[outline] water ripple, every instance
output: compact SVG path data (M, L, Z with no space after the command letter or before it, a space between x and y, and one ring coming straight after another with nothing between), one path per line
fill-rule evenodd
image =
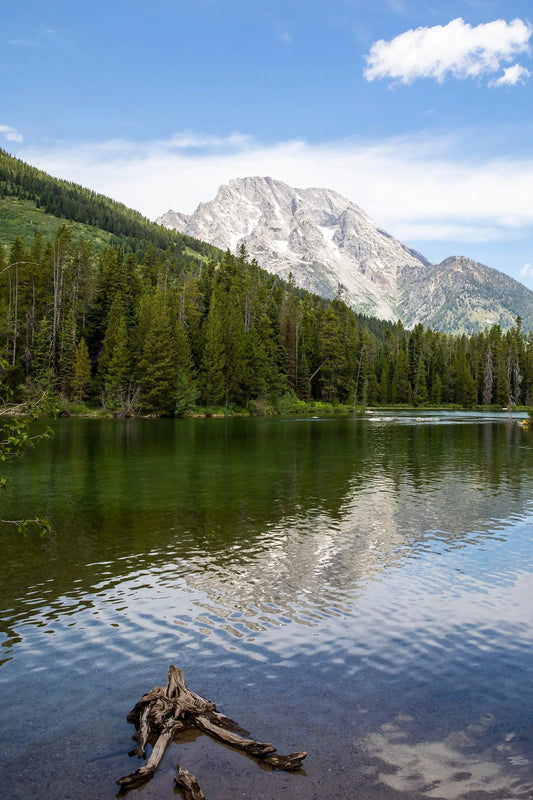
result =
M180 663L201 692L218 699L222 685L226 711L275 742L291 733L297 739L289 746L313 749L307 780L284 790L294 800L307 800L316 793L345 800L358 785L365 796L383 800L403 791L408 797L494 798L530 796L533 784L530 711L533 701L533 621L531 614L533 575L533 507L524 485L456 465L433 473L406 452L396 454L384 434L376 443L377 460L367 481L364 456L333 503L320 502L314 486L305 503L262 521L254 535L226 537L194 527L190 516L155 533L149 547L129 543L129 549L102 550L100 559L92 554L66 581L40 567L29 581L8 595L2 615L0 684L5 700L0 709L0 724L11 727L23 702L39 712L30 747L19 732L6 743L6 756L20 775L32 750L41 770L49 769L44 752L58 740L73 742L80 738L73 722L55 712L65 702L73 720L82 720L87 739L95 748L103 735L119 749L130 732L123 719L133 701L164 675L169 663ZM21 543L43 566L57 543L53 538L43 544ZM221 777L221 785L212 787L212 798L233 796ZM333 758L340 767L333 783L326 775ZM424 425L410 421L414 433ZM47 732L44 719L54 720Z

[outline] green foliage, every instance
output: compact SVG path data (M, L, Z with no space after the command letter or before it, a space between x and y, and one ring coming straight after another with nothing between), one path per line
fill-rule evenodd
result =
M274 406L277 413L284 415L284 414L303 413L308 410L308 404L304 401L299 399L293 390L289 390L279 397L276 401Z
M255 263L226 253L220 264L180 266L169 251L161 260L150 245L139 262L134 254L110 247L98 254L86 243L75 242L67 226L61 226L52 245L38 238L29 251L19 238L13 245L8 258L0 247L0 306L5 312L0 328L0 349L7 363L3 382L20 399L38 396L40 391L57 392L65 399L100 401L112 413L189 414L197 403L212 408L272 408L300 410L299 401L327 403L330 407L381 404L423 405L456 403L468 409L488 400L504 406L526 404L533 396L533 336L523 334L519 325L504 333L497 327L471 337L456 337L417 327L409 332L400 323L384 328L357 317L339 298L329 302L301 291L260 270Z
M176 397L175 416L180 417L185 416L193 411L197 405L200 394L198 386L187 374L182 372L178 374L175 396Z
M4 462L14 458L22 458L29 449L33 448L38 441L51 435L51 429L47 429L39 434L32 434L30 430L30 423L37 417L38 409L35 405L10 405L8 401L10 394L2 380L6 370L9 366L5 360L0 359L0 386L3 390L4 405L0 409L0 461ZM41 518L12 520L0 519L0 523L15 525L20 533L27 534L31 528L36 528L43 536L51 529L47 520ZM6 478L0 478L0 489L5 491L8 487L8 482ZM25 413L24 417L19 415Z
M140 402L141 407L145 412L172 414L175 410L178 379L178 368L176 356L176 342L168 308L167 309L165 294L160 290L156 290L155 294L144 297L143 318L145 333L142 340L140 356L137 365L136 374L141 393Z
M122 296L119 291L115 296L109 312L106 332L104 337L102 353L99 363L100 388L103 405L111 410L124 409L127 403L127 398L131 377L131 359L128 338L128 332L124 312Z
M89 387L91 380L91 364L88 349L84 338L82 337L76 348L73 375L71 383L71 389L75 399L79 403L83 402L87 397Z

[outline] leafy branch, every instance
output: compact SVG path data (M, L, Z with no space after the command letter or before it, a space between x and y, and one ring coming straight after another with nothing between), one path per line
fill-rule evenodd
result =
M4 462L16 458L22 458L28 450L33 449L37 442L54 434L50 427L37 434L30 434L30 425L47 405L47 398L45 393L37 401L30 403L10 403L11 391L3 387L5 395L0 400L3 404L0 408L0 461ZM17 526L18 531L26 535L31 528L37 528L41 535L45 535L50 529L50 523L45 519L37 517L32 519L9 520L0 518L0 522ZM0 358L0 387L2 374L8 366L8 362ZM0 477L0 490L7 490L9 483L6 477Z
M10 520L4 519L0 520L4 524L8 524L15 525L20 533L27 535L31 528L37 528L41 536L43 536L51 530L51 526L48 520L36 517L31 519Z

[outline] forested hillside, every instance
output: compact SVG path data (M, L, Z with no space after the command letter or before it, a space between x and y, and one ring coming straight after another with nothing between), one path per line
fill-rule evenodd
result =
M114 246L99 250L87 241L77 239L67 225L61 226L52 242L36 234L29 249L19 236L10 248L0 250L0 354L10 365L2 377L20 396L37 397L46 389L66 398L102 406L116 413L151 413L182 414L199 405L209 408L237 406L254 410L297 408L297 399L350 404L409 403L414 405L452 403L464 405L530 403L533 390L533 338L522 334L520 323L504 334L497 325L481 335L456 337L424 329L421 325L408 332L400 323L392 325L356 317L339 296L331 302L306 293L249 263L244 251L239 259L227 252L220 262L188 259L169 248L163 253L149 243L141 256Z
M148 220L139 213L107 197L73 183L53 178L44 172L12 156L0 147L0 204L8 198L15 198L21 201L27 201L37 209L53 218L78 223L93 230L84 230L84 234L91 240L98 237L98 231L108 234L102 238L141 255L149 244L162 251L171 246L177 256L183 250L187 249L201 257L218 258L221 252L216 248L198 240L166 229ZM23 207L14 210L27 225L16 233L26 239L32 230L28 214L24 220ZM7 230L13 231L15 224L8 227L0 218L0 239L5 239ZM10 204L1 216L6 219L13 210Z

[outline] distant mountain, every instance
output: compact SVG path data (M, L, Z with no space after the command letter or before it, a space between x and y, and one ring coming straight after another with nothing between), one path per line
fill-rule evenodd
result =
M476 332L494 324L508 328L520 314L526 329L533 329L533 292L503 273L463 257L448 258L436 266L380 228L355 204L334 191L326 189L297 189L267 177L249 177L234 180L220 187L214 200L200 204L192 216L170 211L157 219L159 224L236 253L243 244L262 267L285 278L291 273L297 285L326 297L334 297L342 283L345 300L359 313L391 320L401 319L407 327L419 323L447 332Z
M436 265L405 275L404 288L400 295L398 306L399 316L408 325L420 320L427 327L442 331L475 333L495 324L507 329L513 326L518 315L522 318L524 329L533 330L533 293L526 287L506 274L462 256L452 256Z

